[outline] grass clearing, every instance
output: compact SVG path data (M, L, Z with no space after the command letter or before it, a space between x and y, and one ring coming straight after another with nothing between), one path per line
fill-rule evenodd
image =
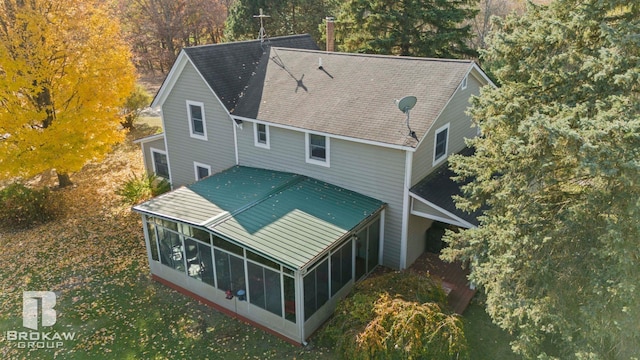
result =
M162 118L158 116L142 116L136 120L136 126L143 124L150 127L155 128L153 127L157 128L158 133L162 132Z
M481 360L510 359L517 360L522 358L512 352L509 343L512 339L511 336L492 322L489 316L485 311L483 305L479 303L476 298L465 311L463 316L466 336L470 350L470 360Z
M0 262L0 285L2 289L0 300L0 359L49 359L53 358L76 359L106 358L121 359L169 359L182 358L213 359L332 359L331 352L314 346L304 348L293 345L242 322L218 312L150 279L140 217L132 212L114 192L132 173L141 174L143 170L139 146L132 144L131 139L154 133L158 130L145 124L139 127L101 163L89 164L80 172L72 176L73 187L57 190L67 208L61 219L26 230L0 232L0 246L4 250ZM7 341L7 331L26 331L22 324L22 291L54 291L57 296L57 323L51 327L41 327L40 331L75 333L75 338L54 349L19 349L19 341ZM49 185L52 180L44 176L39 185Z

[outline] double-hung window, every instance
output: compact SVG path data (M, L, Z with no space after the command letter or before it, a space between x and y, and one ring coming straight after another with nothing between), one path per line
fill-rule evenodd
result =
M329 138L325 136L311 133L306 133L306 162L329 167L330 143Z
M435 134L434 145L434 151L433 166L445 159L447 154L448 148L449 122L447 124L436 130Z
M152 148L150 150L152 155L153 167L154 173L158 176L164 178L168 180L169 178L169 172L167 156L165 151Z
M268 149L270 148L269 129L268 125L260 123L254 123L254 146L260 147Z
M188 114L190 137L200 139L207 140L206 121L205 119L204 104L200 102L191 101L187 100L187 110Z

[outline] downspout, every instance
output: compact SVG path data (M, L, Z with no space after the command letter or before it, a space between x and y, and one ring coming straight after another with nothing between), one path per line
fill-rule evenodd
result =
M232 123L234 138L235 161L235 165L239 165L239 157L238 148L237 129L236 130L237 126L238 126L236 120L232 117L230 116Z
M381 213L380 214L380 224L379 249L379 253L378 264L383 264L384 255L385 231L385 223L386 219L385 217L386 213L386 209L382 209Z
M400 259L400 267L401 270L406 268L407 256L408 228L410 209L410 201L409 190L411 186L412 168L413 152L409 151L405 151L405 173L403 195L402 229L401 230Z
M167 167L169 174L169 179L171 190L175 189L173 181L173 176L171 169L171 161L170 154L168 146L167 138L166 125L163 110L161 106L160 110L162 125L163 132L164 134L163 138L165 149L167 160Z

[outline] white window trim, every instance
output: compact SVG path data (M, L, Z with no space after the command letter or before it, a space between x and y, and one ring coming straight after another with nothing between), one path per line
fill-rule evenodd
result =
M189 133L190 137L207 141L207 133L206 120L204 104L201 102L186 100L186 104L188 117ZM195 134L193 130L193 125L191 111L191 105L198 106L201 108L202 115L203 129L203 135Z
M209 176L211 175L211 166L206 164L201 163L194 161L194 170L195 180L197 181L202 180L198 178L198 167L207 169L209 173L208 177Z
M270 149L270 134L269 125L268 125L264 123L255 122L253 123L254 135L254 145L261 148ZM265 126L266 138L266 143L261 143L257 140L259 140L258 133L258 125L261 124Z
M448 149L450 133L450 123L448 123L443 126L439 128L435 131L434 137L433 154L433 166L434 166L445 160L448 156ZM436 152L437 140L438 134L445 130L446 129L447 130L447 134L446 139L444 156L443 154L440 158L436 159Z
M468 82L468 75L466 75L463 79L461 85L461 90L465 90L467 88Z
M330 167L330 137L325 135L315 133L305 132L305 159L306 163L323 166L326 167ZM325 137L325 161L323 161L311 158L310 145L310 135L317 135Z
M165 155L166 158L167 156L167 166L168 164L168 160L167 151L158 149L151 147L148 149L150 150L152 166L154 174L155 174L160 177L165 178L157 173L157 172L154 153ZM171 180L168 177L167 180ZM170 173L169 176L170 178Z

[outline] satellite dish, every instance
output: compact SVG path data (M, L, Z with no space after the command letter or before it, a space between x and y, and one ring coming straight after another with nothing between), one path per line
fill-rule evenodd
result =
M418 99L414 96L406 96L399 100L396 100L396 104L399 109L404 113L406 113L412 109L415 105Z
M416 96L406 96L399 100L395 100L396 105L402 112L406 114L406 125L409 131L409 135L417 141L419 141L415 132L411 129L409 119L410 121L410 112L416 104L417 100Z

